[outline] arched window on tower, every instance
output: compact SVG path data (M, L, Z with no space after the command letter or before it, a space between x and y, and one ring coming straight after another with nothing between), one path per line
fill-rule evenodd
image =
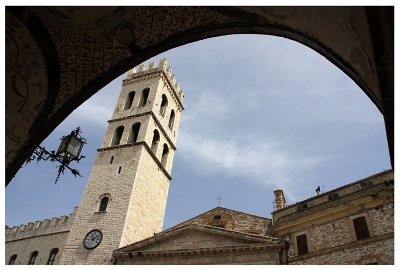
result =
M148 88L147 88L143 90L142 93L140 105L143 106L145 106L147 102L149 94L150 89Z
M175 117L175 113L173 109L172 108L169 120L169 122L168 126L170 129L171 130L173 129Z
M167 144L164 143L163 148L162 156L161 161L162 164L165 168L167 161L168 157L169 149L167 145Z
M10 265L14 265L15 262L17 258L17 254L15 254L11 256L8 264Z
M114 135L112 141L111 146L119 145L121 140L124 129L124 127L123 126L119 126L114 132Z
M142 123L136 122L138 123L133 124L131 130L131 131L128 138L128 143L132 143L137 142L137 140L141 124Z
M56 259L57 253L58 255L59 249L57 248L55 248L51 250L47 264L48 265L53 265Z
M158 130L155 129L153 133L153 138L151 146L151 149L154 154L156 154L157 149L159 141L160 141L160 136Z
M160 115L164 116L165 114L168 103L168 102L167 98L165 94L162 95L162 100L160 108Z
M35 251L31 253L31 255L30 259L28 263L28 265L32 265L34 264L36 259L38 255L38 251Z
M99 210L98 210L99 212L106 211L109 200L109 198L107 197L103 197L100 202Z
M124 110L130 109L132 106L133 101L135 96L135 92L134 91L130 92L127 96L126 101L124 106Z

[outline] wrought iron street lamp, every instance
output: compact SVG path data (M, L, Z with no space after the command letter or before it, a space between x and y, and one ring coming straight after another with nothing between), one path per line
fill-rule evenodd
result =
M58 174L55 183L59 180L61 174L65 174L64 173L65 168L69 169L75 177L78 175L82 177L78 170L72 168L68 165L73 161L79 161L86 156L80 156L80 154L84 144L86 143L86 139L85 139L80 135L81 131L80 127L78 127L68 135L62 137L60 145L57 152L53 151L47 151L43 146L38 146L27 160L26 163L27 164L34 160L38 162L41 160L49 160L53 162L56 161L61 165L57 166L58 170Z

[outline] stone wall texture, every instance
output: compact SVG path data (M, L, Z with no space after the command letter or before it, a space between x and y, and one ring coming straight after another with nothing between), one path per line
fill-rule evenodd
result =
M380 208L368 210L355 215L344 218L292 234L289 243L289 260L290 264L367 264L371 263L386 264L394 264L394 205L391 203ZM354 219L361 216L366 218L370 235L370 238L362 240L357 240L353 223ZM309 254L300 256L296 256L296 235L306 234L308 242Z
M149 71L142 65L138 73L130 71L123 83L122 89L90 176L78 210L76 221L73 226L60 264L110 264L113 250L151 236L161 231L164 217L177 133L178 125L183 107L178 101L179 97L175 91L178 87L175 83L175 77L171 75L172 70L166 67L166 61L162 60L161 69L155 68L155 64L151 63ZM99 247L89 250L83 246L83 238L93 229L101 230L103 237ZM164 117L160 113L162 94L167 95L168 104ZM109 202L106 211L99 211L99 204L103 196L109 197ZM136 142L131 140L133 131L132 126L137 123L141 123ZM120 142L115 144L116 131L120 126L124 127ZM170 111L175 110L175 120L172 128L168 127ZM133 90L135 94L131 107L126 107L128 96ZM157 130L160 136L158 143L152 145L154 130ZM149 89L146 105L142 104L144 89ZM168 149L168 154L166 158L162 158L164 144Z
M216 225L225 225L225 229L248 233L263 235L267 235L267 233L271 225L271 219L266 218L248 214L237 211L232 210L221 207L217 207L207 212L170 228L166 231L182 226L189 224L198 224L215 226ZM213 218L218 215L222 217L219 221Z
M17 258L14 264L17 265L25 265L29 262L32 252L38 251L38 255L35 261L35 264L47 264L49 258L50 252L53 248L58 248L59 250L54 264L58 264L62 255L69 233L70 228L74 221L77 207L70 216L55 217L51 219L47 219L42 221L38 221L11 228L6 227L5 236L5 263L8 264L10 257L16 254Z

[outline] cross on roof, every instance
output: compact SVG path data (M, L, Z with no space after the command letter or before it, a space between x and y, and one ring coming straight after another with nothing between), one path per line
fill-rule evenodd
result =
M218 202L218 206L220 206L220 203L222 199L222 197L218 196L217 198Z

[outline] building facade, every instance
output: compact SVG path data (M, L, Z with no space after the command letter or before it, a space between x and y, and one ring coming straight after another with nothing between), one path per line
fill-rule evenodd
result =
M273 225L270 232L271 236L282 238L288 242L288 264L394 264L394 171L389 170L319 195L289 206L281 205L272 213Z
M27 224L10 228L6 226L5 245L6 264L213 264L394 264L394 170L385 171L336 189L288 206L282 190L275 190L275 209L271 219L248 214L220 207L215 208L164 231L162 229L171 172L184 95L165 58L157 66L153 61L148 67L141 65L138 70L131 69L123 82L122 89L87 183L80 205L76 207L71 215Z
M184 95L171 68L167 66L167 59L162 59L157 67L155 62L150 63L148 69L144 64L140 66L138 72L134 68L128 72L127 77L123 82L122 89L114 111L95 161L79 206L74 214L74 218L66 226L58 250L56 263L65 264L110 264L112 251L116 249L141 240L161 231L163 222L169 186L170 176L181 114L184 109L182 103ZM11 232L20 232L25 228L13 228ZM6 257L13 256L6 247ZM6 246L10 245L10 237L6 239ZM15 262L19 263L18 254ZM18 241L24 242L23 238Z

